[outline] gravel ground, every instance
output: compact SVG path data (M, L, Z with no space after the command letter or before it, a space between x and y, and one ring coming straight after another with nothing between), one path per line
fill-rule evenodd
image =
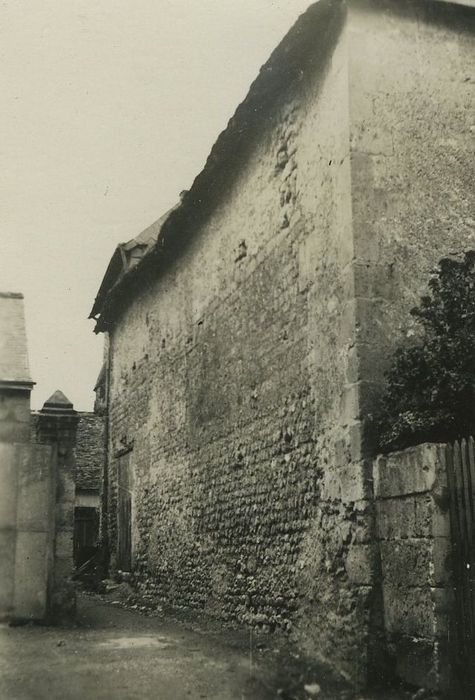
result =
M323 700L399 700L411 698L410 694L401 690L367 694L356 693L342 682L338 682L322 669L307 666L287 649L270 648L261 640L249 638L248 634L208 628L201 623L166 619L159 616L147 616L118 604L113 597L80 595L77 624L70 628L57 628L32 625L13 627L0 625L0 700L180 700L184 698L204 698L212 700L303 700L314 697Z

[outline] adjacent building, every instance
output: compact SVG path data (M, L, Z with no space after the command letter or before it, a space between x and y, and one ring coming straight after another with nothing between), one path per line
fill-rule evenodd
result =
M379 554L375 539L370 418L391 350L412 331L409 310L423 293L433 266L441 257L475 247L475 217L473 207L474 157L475 11L467 6L427 0L319 0L298 21L267 62L213 148L205 166L177 207L114 253L92 309L97 331L107 335L106 360L98 390L106 415L107 466L104 478L103 522L113 571L132 571L135 587L154 600L269 630L280 629L291 633L304 651L330 662L360 683L378 666L384 647L384 612Z
M72 405L62 392L58 391L51 396L36 415L34 432L30 409L30 395L34 385L29 370L23 299L22 293L0 292L0 553L2 564L0 568L0 620L37 620L51 622L63 622L71 619L75 611L75 592L70 579L73 567L74 468L74 447L78 417Z

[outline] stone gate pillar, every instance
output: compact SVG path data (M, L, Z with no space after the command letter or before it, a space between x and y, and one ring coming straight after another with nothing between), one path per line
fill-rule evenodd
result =
M17 532L22 523L18 523L17 510L20 475L29 458L30 438L30 394L34 384L30 376L28 362L23 295L18 293L0 292L0 619L9 619L14 614L16 591L15 581L17 577L16 568L17 548L24 549L24 538L22 534L18 537ZM37 551L41 548L41 544L34 543Z
M47 619L52 622L66 621L74 616L76 604L75 592L71 579L73 568L73 541L75 489L74 478L74 448L76 441L76 433L79 417L72 404L59 389L47 400L38 415L37 430L38 443L49 444L53 447L53 459L52 486L54 493L52 560L48 584Z

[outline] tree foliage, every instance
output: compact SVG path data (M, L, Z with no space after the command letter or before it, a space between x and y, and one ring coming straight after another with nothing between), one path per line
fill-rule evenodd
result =
M395 352L391 366L386 375L387 381L376 426L380 450L389 451L428 441L440 442L475 433L475 250L465 253L463 260L443 259L429 282L429 294L421 298L420 305L410 311L420 326L421 334L419 340L410 346L401 347Z

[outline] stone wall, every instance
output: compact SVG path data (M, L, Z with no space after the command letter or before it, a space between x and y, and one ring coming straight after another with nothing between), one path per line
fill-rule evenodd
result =
M153 600L264 628L292 631L309 653L330 659L357 677L366 666L368 607L371 585L368 517L361 471L347 464L346 446L350 444L355 395L345 392L354 324L348 302L352 257L348 135L346 48L344 37L330 59L306 72L305 79L285 92L239 163L233 163L233 177L225 178L221 196L203 222L198 223L186 248L125 310L110 335L112 364L110 370L110 481L109 532L113 567L116 548L116 471L120 453L134 445L129 457L134 472L133 543L137 588Z
M104 418L91 412L79 412L79 420L77 430L75 453L75 482L77 490L89 490L100 491L104 461Z
M65 395L59 389L46 401L37 417L36 444L31 445L34 453L44 449L45 445L50 447L50 501L52 505L49 516L49 525L51 536L51 559L48 570L47 602L46 617L50 622L63 622L73 620L76 608L76 592L71 578L74 566L73 557L73 543L75 488L75 449L76 435L79 416Z
M375 437L371 429L372 419L384 382L384 374L396 346L412 341L417 329L410 311L427 291L431 272L442 257L461 254L475 246L475 223L472 204L472 183L475 177L473 106L475 95L475 13L469 8L436 2L387 0L353 0L348 5L347 23L352 223L354 251L352 289L355 326L355 341L351 348L356 411L351 449L353 463L359 453L365 476L370 479ZM381 575L381 563L376 549L365 548L369 561L366 571L378 579ZM380 603L376 599L373 611L373 630L376 647L382 648ZM358 569L364 559L361 555L356 560Z
M472 26L463 8L441 7L441 3L354 0L343 24L340 2L328 2L337 23L304 30L288 42L288 63L302 62L297 79L279 86L273 103L246 140L219 165L219 148L207 164L215 178L211 195L198 191L195 212L181 218L176 250L166 249L155 274L137 275L112 322L104 325L110 332L107 518L112 568L117 568L117 468L126 453L133 473L132 523L135 584L152 605L158 602L203 611L227 620L291 632L305 652L329 661L357 681L364 680L370 663L382 646L381 565L375 539L371 440L366 428L392 347L413 330L408 326L409 310L427 284L428 272L441 256L474 245L468 208L472 168L468 63L473 57ZM295 58L295 45L309 43Z
M444 445L426 444L378 458L374 464L374 483L377 512L377 526L381 551L383 580L384 618L387 643L398 676L415 685L448 690L450 674L449 641L449 626L452 604L452 573L449 506Z

